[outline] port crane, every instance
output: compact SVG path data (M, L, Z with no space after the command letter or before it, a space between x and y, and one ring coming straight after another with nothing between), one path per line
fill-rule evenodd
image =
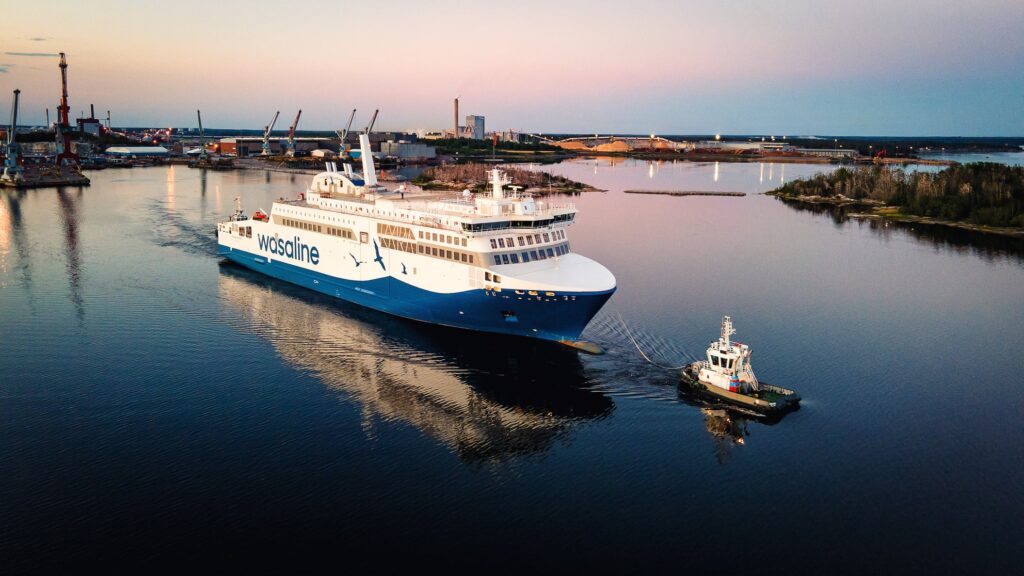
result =
M20 89L13 90L13 99L10 124L6 138L6 154L2 179L8 181L20 180L22 170L18 163L18 146L16 140L17 120L19 104Z
M197 116L200 134L200 160L207 160L207 153L205 141L205 137L201 120L201 115L200 110L197 109Z
M275 125L279 115L279 111L276 111L273 119L271 123L265 127L262 143L262 149L261 156L270 156L270 135Z
M353 109L347 124L344 130L337 130L336 132L340 139L340 144L339 155L347 155L348 151L345 143L356 113L356 109Z
M291 157L295 157L295 145L294 141L295 133L302 111L301 108L297 114L293 123L290 128L288 135L288 145L287 156Z
M370 122L364 132L366 135L370 134L377 118L380 109L375 110Z
M79 163L79 156L72 151L72 145L69 115L70 107L68 103L67 80L67 63L65 53L61 52L59 66L61 71L62 93L60 104L58 108L58 120L55 131L56 147L56 162L57 166L68 164L76 167Z

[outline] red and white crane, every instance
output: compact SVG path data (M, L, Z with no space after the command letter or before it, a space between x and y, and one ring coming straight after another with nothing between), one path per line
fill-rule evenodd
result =
M56 163L59 166L65 165L78 166L80 157L72 151L72 144L70 131L69 115L70 107L68 103L67 80L67 63L65 53L61 52L59 66L61 71L62 93L60 104L58 108L58 120L55 132L57 152Z

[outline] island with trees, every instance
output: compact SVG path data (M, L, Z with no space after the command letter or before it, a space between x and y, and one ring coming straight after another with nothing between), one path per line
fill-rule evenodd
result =
M466 189L476 192L484 192L490 189L489 171L496 166L482 163L452 163L429 167L411 181L425 190L461 190ZM539 195L561 193L573 194L583 192L600 191L595 187L560 176L537 170L529 170L515 166L501 165L501 170L511 177L513 186L518 186L526 192Z
M937 172L908 171L880 165L838 169L831 173L795 180L767 193L787 202L867 207L869 212L846 214L851 217L878 218L952 226L982 232L1024 237L1024 167L992 163L972 163L952 166Z

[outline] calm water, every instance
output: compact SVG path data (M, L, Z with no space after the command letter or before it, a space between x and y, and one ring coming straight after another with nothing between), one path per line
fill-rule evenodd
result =
M560 164L554 170L610 191L576 197L581 212L571 234L574 249L606 264L619 278L619 292L585 335L610 350L606 356L581 356L559 346L438 329L369 312L218 262L213 228L240 195L249 211L304 189L307 177L251 172L205 173L181 167L94 172L92 188L1 193L0 234L0 561L3 571L133 565L261 566L319 561L340 571L361 566L377 570L404 561L485 568L652 569L676 572L903 572L1014 573L1024 559L1024 445L1020 420L1024 413L1024 262L1020 246L1002 241L973 246L949 231L849 222L840 215L793 209L766 196L664 198L622 194L632 188L758 192L828 166L666 163L593 159ZM763 380L795 388L806 398L802 409L770 426L703 404L678 388L675 374L645 364L624 334L619 315L660 363L680 364L715 337L723 314L731 314Z

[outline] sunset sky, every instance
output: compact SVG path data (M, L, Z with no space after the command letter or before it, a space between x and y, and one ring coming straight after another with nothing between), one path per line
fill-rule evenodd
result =
M53 114L60 95L56 52L68 53L70 100L74 116L94 102L98 111L111 110L114 126L194 126L197 107L211 127L261 128L279 109L285 126L302 107L302 129L330 129L343 125L351 108L359 108L362 124L380 107L379 129L442 129L451 125L451 99L461 96L461 114L483 113L489 129L559 132L923 135L1024 135L1024 2L1017 0L923 1L744 0L714 1L460 2L456 1L306 2L120 1L65 2L4 0L0 30L0 110L7 123L11 89L21 88L23 123L42 124L47 106Z

